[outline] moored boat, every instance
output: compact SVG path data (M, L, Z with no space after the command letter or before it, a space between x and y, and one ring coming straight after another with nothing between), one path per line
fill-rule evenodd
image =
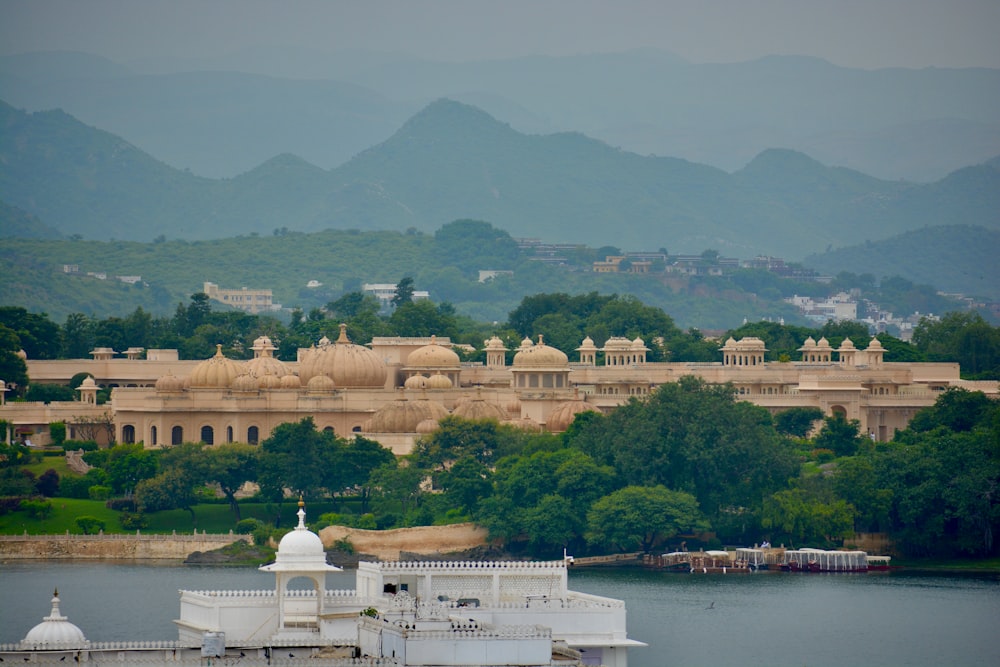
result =
M869 568L868 561L868 555L863 551L845 551L813 549L808 548L796 550L787 550L780 569L793 572L867 572Z

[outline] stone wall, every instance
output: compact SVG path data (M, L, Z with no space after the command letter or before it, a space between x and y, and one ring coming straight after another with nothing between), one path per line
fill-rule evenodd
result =
M184 559L193 552L215 550L241 539L250 539L249 536L236 535L231 533L222 535L201 533L190 535L119 535L38 535L0 536L0 560L41 559L89 559L106 560Z

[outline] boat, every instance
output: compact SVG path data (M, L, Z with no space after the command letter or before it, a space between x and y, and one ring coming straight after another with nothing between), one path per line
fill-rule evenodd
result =
M786 550L781 569L785 571L798 572L867 572L869 568L867 552L861 551L824 550L807 548L795 550Z
M665 571L672 572L690 572L692 567L691 564L691 553L686 551L675 551L660 555L655 566Z
M891 557L886 555L868 555L867 558L868 572L890 571L890 565Z

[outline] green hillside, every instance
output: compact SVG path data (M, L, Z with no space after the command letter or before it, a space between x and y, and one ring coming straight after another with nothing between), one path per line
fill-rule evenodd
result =
M943 291L1000 301L1000 264L996 261L1000 253L1000 231L965 225L944 225L911 231L882 241L870 242L808 257L805 264L822 272L832 274L844 271L860 274L869 273L878 278L897 275L917 283L930 284Z
M363 283L395 283L407 276L414 277L416 289L429 289L433 301L453 303L458 313L482 322L503 321L525 296L544 292L630 294L671 314L680 326L728 329L747 319L784 318L791 323L799 320L796 310L780 301L781 293L773 288L760 298L727 279L601 274L580 270L596 256L592 250L582 249L574 267L549 266L517 251L509 235L482 222L446 225L445 229L459 234L337 231L308 234L292 232L209 241L164 241L149 243L118 241L0 239L0 304L22 306L34 312L46 312L59 323L72 311L100 317L123 316L140 307L155 314L168 314L209 281L226 288L271 288L276 304L308 310L326 305L346 292L359 290ZM514 270L514 276L479 284L478 269ZM115 277L141 275L142 283L129 286ZM77 265L79 273L64 274L64 265ZM86 275L105 272L106 280ZM318 287L306 287L312 279L322 284ZM453 262L441 262L441 256L452 256Z

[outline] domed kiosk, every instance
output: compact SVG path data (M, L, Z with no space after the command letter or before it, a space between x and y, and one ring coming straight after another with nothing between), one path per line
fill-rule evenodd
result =
M529 389L563 389L569 387L569 367L567 355L558 349L544 344L543 339L540 335L538 344L526 346L522 344L520 351L515 354L511 367L512 377L512 386L517 390Z
M42 622L34 626L26 635L20 644L22 649L42 651L71 651L87 649L89 645L81 629L69 621L67 617L62 615L59 608L60 599L56 590L51 601L52 608L49 616L44 617Z
M264 572L276 573L276 593L278 601L278 636L293 636L319 634L319 617L325 612L326 573L339 572L341 568L327 564L323 542L317 534L306 528L304 502L299 499L298 526L280 539L275 562L258 568ZM313 591L289 590L289 582L298 578L307 578L313 583Z
M403 371L407 379L419 375L429 378L434 375L441 375L450 380L450 386L460 386L461 363L458 354L452 350L438 343L435 336L431 336L431 343L411 352L406 359L406 364Z

